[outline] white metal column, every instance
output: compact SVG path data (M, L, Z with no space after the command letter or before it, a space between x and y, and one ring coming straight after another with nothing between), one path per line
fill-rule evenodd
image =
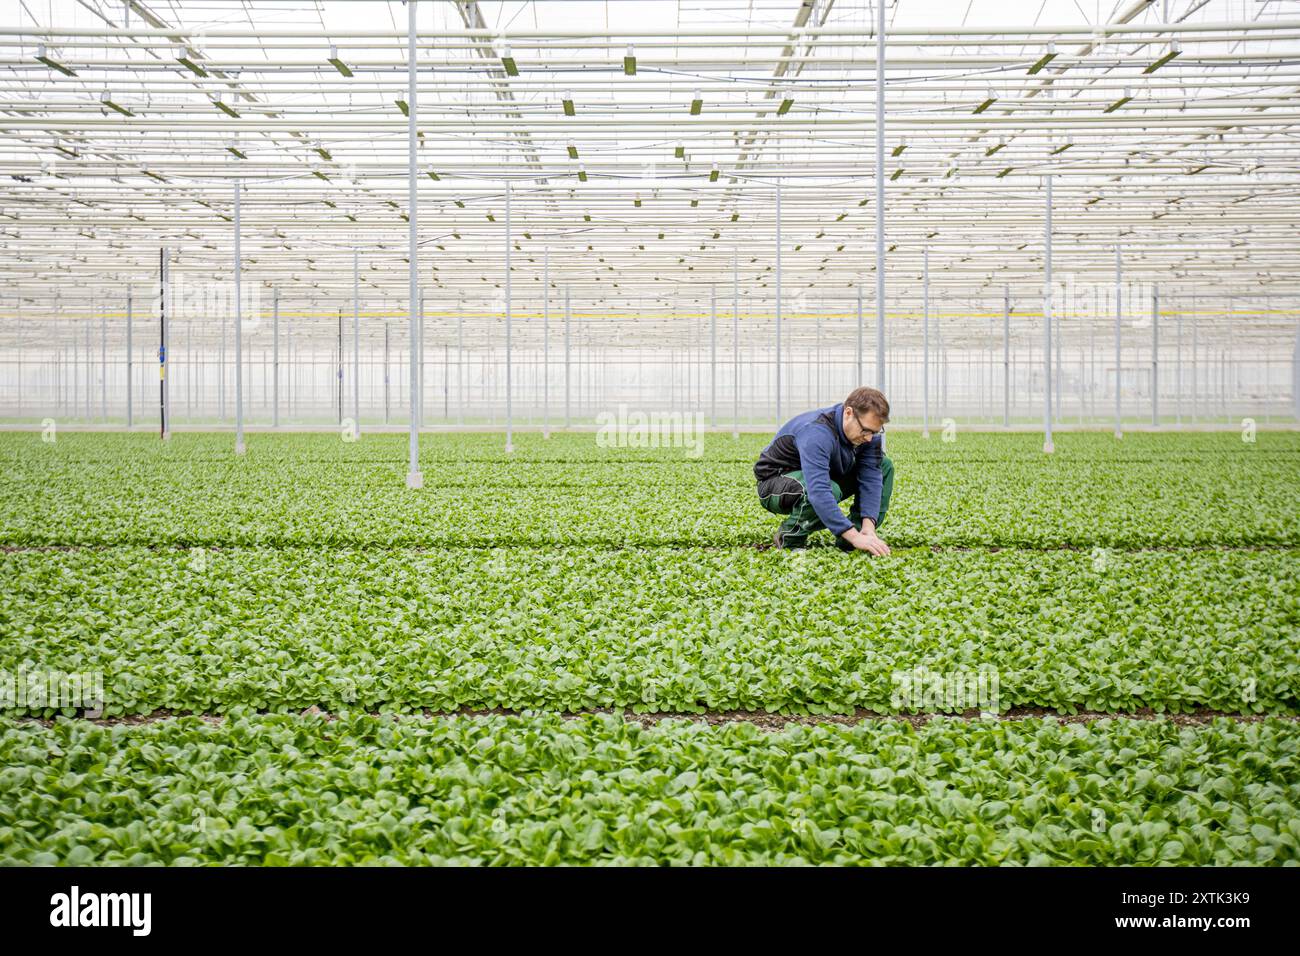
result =
M1297 321L1295 343L1293 347L1292 370L1292 380L1293 416L1300 422L1300 321Z
M408 226L409 336L411 344L410 355L410 419L409 423L407 487L413 489L422 487L423 477L419 467L418 416L418 370L416 348L418 344L417 318L418 298L418 257L417 234L418 227L417 158L417 130L416 0L408 0Z
M419 291L417 299L417 319L416 334L418 354L418 401L417 424L421 429L424 425L425 401L426 354L424 346L425 319L424 312L425 292Z
M1010 420L1010 349L1009 345L1010 333L1010 302L1009 287L1004 285L1003 338L1003 426L1009 428Z
M228 313L223 308L221 318L220 345L218 351L218 418L221 423L225 422L226 406L226 396L225 387L226 383L225 366L228 323Z
M733 343L733 439L737 439L739 435L740 366L739 355L739 297L738 274L738 250L733 248L733 321L732 325Z
M286 351L286 373L285 377L286 393L285 400L286 412L292 420L295 407L297 368L294 361L294 354L292 332L292 322L288 322L286 328L286 339L285 343Z
M101 349L100 362L101 420L106 423L107 419L107 329L106 315L101 307L100 312L100 329Z
M930 358L929 341L929 290L928 247L923 250L923 351L922 374L923 398L923 428L922 437L928 439L930 435L929 428L929 362Z
M1115 315L1114 330L1115 362L1115 419L1114 436L1118 439L1123 438L1122 423L1122 376L1121 372L1122 354L1122 335L1121 331L1123 300L1122 283L1122 262L1120 245L1115 246Z
M84 401L84 419L88 425L92 419L91 406L92 400L91 396L93 385L93 367L92 334L90 322L86 322L84 340L85 358Z
M778 427L782 421L782 370L781 365L782 325L782 232L781 228L782 216L782 202L781 185L778 180L776 188L775 264L776 268L775 279L775 415Z
M1199 403L1198 399L1199 371L1198 358L1199 352L1196 296L1193 292L1191 321L1192 329L1191 354L1191 411L1193 422L1197 423L1199 416Z
M280 373L279 340L279 296L278 289L274 289L272 294L273 316L273 370L272 381L273 403L273 427L280 427L280 391L279 387Z
M571 358L570 327L571 319L570 288L566 283L564 294L564 426L567 430L570 425L571 403Z
M1159 399L1158 356L1159 341L1158 332L1159 300L1158 287L1153 285L1152 292L1151 308L1152 332L1151 380L1152 400L1152 427L1159 427Z
M160 437L165 441L170 439L170 413L168 404L167 373L167 348L168 344L166 310L166 302L168 283L168 267L166 249L160 249L159 266L159 302L160 306L159 345L160 380Z
M22 312L22 298L19 294L16 298L16 338L17 360L16 393L17 417L21 420L23 413L23 400L24 396L23 383L23 335ZM37 386L36 390L39 395L40 367L37 371Z
M1043 294L1044 322L1045 415L1044 420L1045 434L1043 451L1051 454L1054 450L1052 432L1052 177L1049 173L1045 178L1044 286Z
M1182 371L1182 328L1181 305L1180 310L1175 317L1175 336L1176 340L1175 355L1175 426L1181 429L1183 391L1182 384L1183 380Z
M506 432L505 449L506 453L513 453L513 402L512 335L512 281L511 266L512 222L511 201L512 191L511 184L507 181L505 196L506 213L505 234L505 328L506 342L505 359L506 381Z
M457 367L457 406L458 410L457 419L457 425L463 425L466 400L466 392L464 379L465 371L465 358L463 334L464 314L464 302L458 302L457 309L457 352L458 356Z
M360 386L359 337L359 260L358 249L353 247L353 303L354 307L353 326L353 364L352 372L354 433L359 436L360 432L359 397Z
M856 368L854 383L854 388L858 387L862 384L863 378L864 351L863 328L862 290L861 284L856 284Z
M1062 341L1062 330L1063 324L1062 317L1052 316L1052 330L1054 342L1054 361L1055 365L1054 374L1055 387L1054 398L1054 420L1058 425L1063 421L1062 400L1062 384L1063 380L1062 361L1063 350Z
M550 436L549 409L549 372L550 368L549 359L549 246L544 249L543 315L543 437L547 440Z
M185 355L186 387L185 391L186 401L186 422L193 422L194 393L196 392L193 353L194 318L190 317L185 323Z
M130 429L133 425L134 416L133 403L133 300L132 293L128 291L126 302L126 402L127 428Z
M234 287L235 381L236 424L235 455L244 455L246 450L244 440L243 423L242 367L243 366L242 335L241 264L241 183L237 179L234 183Z
M716 427L717 396L716 392L717 370L717 338L716 334L717 314L717 302L716 285L711 285L710 289L711 297L710 330L710 427Z
M885 374L884 331L885 305L885 178L884 174L885 134L885 33L886 16L884 0L877 0L876 89L876 128L875 132L876 158L875 178L876 208L876 387L882 391L886 388Z

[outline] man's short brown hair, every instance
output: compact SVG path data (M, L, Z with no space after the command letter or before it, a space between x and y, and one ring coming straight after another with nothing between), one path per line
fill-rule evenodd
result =
M877 389L869 387L860 387L853 390L845 400L843 404L858 413L873 412L878 415L882 423L888 423L890 414L890 405L883 393Z

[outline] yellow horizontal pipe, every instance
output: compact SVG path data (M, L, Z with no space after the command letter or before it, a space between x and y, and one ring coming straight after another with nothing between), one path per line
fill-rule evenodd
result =
M1300 317L1300 309L1242 310L1162 310L1158 312L1158 317L1197 316L1271 316ZM426 312L425 318L504 319L504 313L464 312ZM782 312L782 319L855 319L857 313L794 313ZM1002 318L1003 312L974 313L931 310L931 316L945 318ZM280 312L281 318L338 320L338 314L336 310L329 312ZM1053 319L1113 319L1113 311L1096 313L1053 313ZM409 313L405 311L385 312L363 312L359 315L370 319L381 318L407 320ZM654 317L666 319L708 319L709 313L673 313ZM79 317L91 318L126 319L126 312L96 312L85 313ZM1010 313L1016 318L1042 318L1044 313L1014 310ZM513 319L544 319L543 313L514 312ZM924 313L916 312L902 313L890 312L888 317L922 319ZM1129 317L1146 318L1150 313L1138 307L1124 310ZM742 312L742 318L775 318L774 313ZM156 315L136 312L132 314L136 321L148 322L156 320ZM731 310L719 308L717 317L731 319ZM269 312L255 317L259 323L273 321ZM563 322L563 315L553 310L551 317L552 321ZM27 321L38 317L26 312L22 318ZM352 312L344 310L344 321L352 319ZM255 321L253 317L245 317L244 322ZM864 321L871 318L864 309Z

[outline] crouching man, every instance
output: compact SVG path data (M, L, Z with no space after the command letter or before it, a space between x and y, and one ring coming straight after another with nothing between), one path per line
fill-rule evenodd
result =
M864 551L873 555L889 555L890 549L876 532L885 519L893 484L893 462L883 454L883 429L889 418L889 403L879 390L865 386L855 389L841 404L799 415L782 426L754 465L758 496L764 508L776 514L787 516L775 532L774 543L781 548L803 548L810 534L825 527L836 536L836 543L843 551ZM849 517L845 517L838 504L850 496L854 498Z

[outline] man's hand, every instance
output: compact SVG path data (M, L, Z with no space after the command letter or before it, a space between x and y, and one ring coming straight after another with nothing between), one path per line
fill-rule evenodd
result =
M870 524L864 522L864 530L860 531L851 528L844 533L842 537L857 550L864 551L876 556L885 556L891 553L887 544L877 536Z

